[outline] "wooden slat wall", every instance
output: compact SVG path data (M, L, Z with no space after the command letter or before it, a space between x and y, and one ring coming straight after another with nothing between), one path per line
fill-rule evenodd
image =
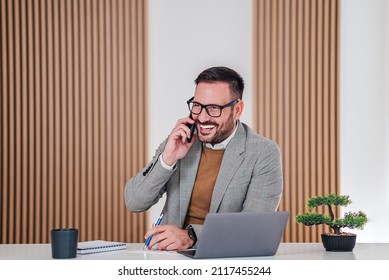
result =
M146 164L146 126L147 122L146 99L146 29L146 1L140 0L74 0L34 0L1 0L1 188L0 243L48 243L50 229L62 227L77 227L80 231L79 241L100 239L134 242L142 242L146 226L146 214L130 214L125 208L123 194L125 182L142 167Z
M332 192L339 193L339 142L338 138L339 132L338 96L339 90L339 0L254 0L254 77L254 120L257 131L279 143L283 156L284 190L283 196L279 209L291 211L291 217L284 236L285 242L320 242L320 235L323 231L323 227L304 227L293 222L296 214L306 211L306 201L308 197Z

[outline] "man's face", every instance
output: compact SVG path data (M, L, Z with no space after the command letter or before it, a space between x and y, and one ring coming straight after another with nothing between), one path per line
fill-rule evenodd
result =
M204 108L199 116L194 114L192 116L196 123L198 133L197 134L199 140L204 143L210 143L213 145L223 141L235 130L236 121L240 118L243 108L243 100L231 107L228 107L223 109L220 117L210 117ZM224 82L211 82L213 83L200 82L196 87L193 101L205 105L213 104L222 106L234 101L228 84Z

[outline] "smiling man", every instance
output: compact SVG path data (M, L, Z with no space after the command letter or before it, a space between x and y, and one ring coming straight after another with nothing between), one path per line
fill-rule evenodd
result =
M152 227L146 234L145 238L153 236L147 248L151 248L156 244L160 250L171 250L184 249L194 246L201 237L202 225L208 213L227 212L252 212L275 211L278 206L282 192L282 173L280 152L277 144L257 134L245 124L239 121L244 108L243 96L244 82L241 76L235 71L226 67L214 67L203 71L195 80L196 87L194 95L187 103L191 115L178 121L169 136L159 147L151 162L135 176L129 180L125 187L125 204L130 211L139 212L147 210L153 205L166 193L166 201L163 212L164 216L161 225ZM193 124L198 132L191 135L191 125Z

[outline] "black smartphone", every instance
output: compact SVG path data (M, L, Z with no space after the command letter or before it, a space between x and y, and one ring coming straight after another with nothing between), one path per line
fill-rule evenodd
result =
M187 124L187 125L190 129L190 135L187 139L188 144L190 142L191 142L193 134L194 134L196 130L196 126L195 123L193 124ZM192 114L189 115L190 119L192 119L193 121Z

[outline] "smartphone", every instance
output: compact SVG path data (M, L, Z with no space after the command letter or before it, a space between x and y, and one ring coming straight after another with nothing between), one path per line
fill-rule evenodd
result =
M187 125L190 129L190 135L187 139L188 144L190 142L191 142L193 134L194 134L196 130L196 126L195 123L193 124L187 124ZM192 119L193 121L192 114L189 115L190 119Z

